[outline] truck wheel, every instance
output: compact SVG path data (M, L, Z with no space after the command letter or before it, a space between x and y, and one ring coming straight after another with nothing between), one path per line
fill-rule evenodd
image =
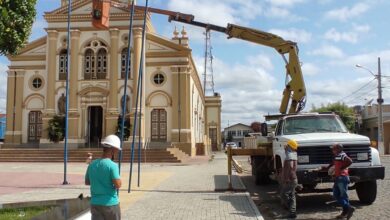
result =
M252 155L251 158L251 172L252 176L255 176L256 172L255 159Z
M356 191L359 199L361 203L366 204L371 204L375 201L377 193L377 185L376 180L374 180L370 181L360 182L356 183Z
M262 185L269 184L271 182L271 178L270 180L268 173L264 172L257 172L255 176L255 181L256 185Z
M257 156L252 158L252 174L254 174L255 178L255 184L258 185L262 185L269 184L271 181L270 176L269 178L270 173L270 169L269 171L267 160L268 162L268 158L264 156Z

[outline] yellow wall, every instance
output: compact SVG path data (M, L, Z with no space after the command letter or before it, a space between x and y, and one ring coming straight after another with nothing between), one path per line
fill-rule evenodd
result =
M146 59L143 68L146 72L143 81L143 99L142 103L143 113L142 125L143 129L142 134L143 138L150 138L151 111L157 108L167 110L167 142L178 142L178 132L179 126L181 131L180 146L184 148L193 156L195 144L204 142L205 126L207 118L215 118L220 124L220 109L211 111L210 116L206 116L205 99L194 61L191 55L191 51L188 47L188 39L185 33L175 35L171 41L154 34L154 29L148 19L146 42L145 47ZM113 9L110 13L120 13L119 17L111 22L110 30L98 30L91 27L91 22L82 16L72 17L72 26L71 51L77 51L70 55L70 106L69 113L70 123L69 142L74 146L79 146L85 143L87 133L88 106L101 106L103 110L103 136L116 131L116 120L121 110L121 105L120 101L124 90L124 80L120 80L121 51L127 44L128 31L126 27L128 23L128 16L118 9ZM27 45L18 56L10 57L10 72L19 71L16 105L17 118L11 140L10 132L12 131L11 120L7 120L6 143L26 143L28 131L28 115L30 111L35 110L42 111L44 129L40 144L50 144L47 135L47 124L54 114L58 114L58 100L65 91L65 81L58 80L59 64L59 53L62 49L66 49L67 23L63 15L67 13L64 7L44 15L48 22L47 35ZM84 53L87 45L95 39L105 44L108 52L107 61L107 78L103 80L84 80ZM127 93L130 97L129 108L134 116L136 93L136 75L138 74L141 38L137 38L136 46L132 50L132 76L128 83ZM8 83L7 112L7 118L12 118L13 90L13 78L9 77ZM43 80L43 87L37 90L31 89L31 79L38 76ZM143 15L137 13L134 25L136 34L140 35ZM80 3L73 8L75 14L83 14L91 5ZM161 72L165 77L165 82L161 85L153 84L153 75ZM181 125L178 124L178 105L179 93L181 105ZM119 78L116 82L112 77ZM180 81L178 71L180 68ZM180 82L180 92L178 86Z

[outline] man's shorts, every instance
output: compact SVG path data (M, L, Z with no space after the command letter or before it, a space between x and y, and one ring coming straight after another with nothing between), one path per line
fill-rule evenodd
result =
M109 206L91 205L91 208L92 220L120 220L121 218L121 216L120 205L118 204L119 205Z

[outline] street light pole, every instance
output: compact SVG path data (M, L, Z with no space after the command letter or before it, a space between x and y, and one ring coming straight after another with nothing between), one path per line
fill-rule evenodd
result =
M356 67L365 69L366 70L372 74L378 81L378 96L377 100L378 106L378 137L377 144L378 150L380 154L384 154L383 132L383 118L382 105L384 101L384 100L382 97L382 89L381 72L381 68L380 57L378 57L378 74L374 74L371 70L361 65L357 64L356 63Z
M381 68L380 57L378 57L378 78L377 76L378 82L378 100L377 98L378 106L378 149L380 153L380 154L384 154L383 137L383 119L382 115L383 115L382 109L382 105L384 101L382 97L382 93L381 76Z

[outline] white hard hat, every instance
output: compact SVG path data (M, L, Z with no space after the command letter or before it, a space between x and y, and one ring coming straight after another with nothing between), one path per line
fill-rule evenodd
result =
M119 137L115 135L109 135L104 138L104 140L100 143L106 147L115 148L119 150L121 150L121 145Z

